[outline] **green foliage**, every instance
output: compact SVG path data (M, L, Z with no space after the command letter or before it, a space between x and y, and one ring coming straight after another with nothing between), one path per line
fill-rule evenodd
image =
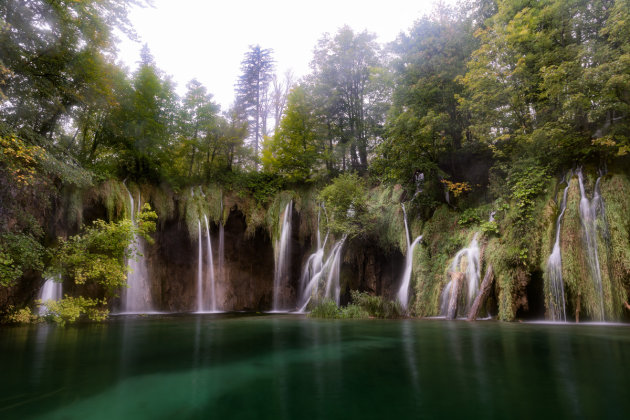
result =
M82 285L88 283L93 283L101 285L110 293L115 293L117 289L126 285L127 271L126 260L136 257L138 250L132 247L134 236L139 234L152 244L152 239L149 235L155 230L155 220L157 216L146 203L137 216L137 226L133 225L130 220L126 219L119 222L105 222L97 219L91 226L84 228L81 234L65 239L59 238L59 246L54 252L51 265L47 270L46 277L58 275L72 280L75 284Z
M439 11L439 19L426 17L417 20L407 33L401 34L391 48L395 54L392 65L396 83L387 120L385 138L377 148L378 152L372 169L388 182L402 184L411 195L418 189L414 177L421 172L427 180L420 194L424 200L434 200L441 192L436 184L440 170L439 162L462 145L468 115L458 110L458 97L464 88L456 79L466 72L466 61L477 44L470 21L463 12L441 7Z
M369 194L368 205L371 219L374 223L370 225L370 236L377 240L380 248L384 250L398 249L402 252L406 252L406 235L402 208L400 202L404 190L399 186L389 186L381 185L372 189ZM410 216L409 223L409 227L412 234L414 233L415 221L413 218L413 210L407 202L407 210Z
M457 223L461 226L475 225L481 223L482 220L484 220L479 208L466 208L461 214Z
M317 318L340 319L352 319L383 318L390 319L403 317L404 312L398 302L387 301L382 296L374 296L365 292L351 291L352 303L342 308L337 307L335 301L331 299L324 299L312 308L309 317Z
M317 318L327 318L329 319L340 318L340 310L337 305L335 301L331 299L323 299L315 306L311 310L308 317Z
M103 300L86 298L81 296L77 297L71 297L66 295L65 297L56 301L51 300L41 303L45 308L45 312L44 319L62 325L68 323L72 323L82 318L97 322L105 320L109 312L106 308L107 302L104 298Z
M257 203L266 203L277 193L281 190L284 185L283 180L278 176L271 174L259 172L253 172L244 176L244 180L243 185L253 196Z
M391 319L392 318L399 318L403 317L404 313L403 309L397 301L390 301L381 296L377 296L371 295L366 292L360 292L356 290L351 291L351 296L353 304L357 306L367 313L370 317Z
M37 315L32 313L30 308L26 307L21 309L17 309L10 305L7 309L7 314L2 322L20 324L24 324L35 323L40 321L40 319Z
M532 222L533 218L532 212L533 212L536 198L541 194L545 192L551 178L546 168L538 166L527 166L520 170L517 169L510 172L508 181L512 192L512 199L514 200L516 208L516 221L522 223Z
M266 139L263 146L262 162L266 171L282 176L289 182L311 182L311 175L318 167L322 158L322 146L317 142L316 123L316 117L312 105L306 95L305 89L297 87L289 94L287 109L281 122L273 137Z
M0 286L9 286L14 285L19 278L23 275L26 270L42 271L44 267L44 260L46 256L46 252L43 246L31 235L7 233L0 236Z
M368 199L367 190L363 179L354 173L347 173L339 176L333 180L331 184L325 187L319 194L319 200L323 202L328 212L328 226L331 232L338 234L346 234L350 237L361 235L368 231L371 224L370 217L368 211Z
M600 242L607 245L608 265L603 265L603 269L607 271L611 284L611 292L606 298L606 304L610 309L610 314L617 314L623 303L628 301L630 294L630 220L627 216L630 212L630 181L626 175L615 174L604 179L601 186L602 193L605 203L609 235L608 239Z
M350 304L345 307L341 308L340 314L340 318L345 319L365 319L370 317L370 314L362 307L358 305L354 304Z
M415 302L410 303L414 313L419 316L435 316L439 314L440 295L447 282L446 271L451 260L457 251L469 243L474 233L472 230L461 228L458 222L460 214L444 204L436 209L431 218L425 223L423 231L423 239L420 245L416 248L414 257L412 279L415 289Z

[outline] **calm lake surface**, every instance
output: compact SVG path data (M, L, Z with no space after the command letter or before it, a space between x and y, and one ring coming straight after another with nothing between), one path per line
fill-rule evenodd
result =
M432 320L379 321L315 320L293 315L223 315L137 316L117 317L108 323L61 327L47 325L0 328L0 419L44 418L49 419L296 419L497 418L627 418L630 412L630 326L518 324Z

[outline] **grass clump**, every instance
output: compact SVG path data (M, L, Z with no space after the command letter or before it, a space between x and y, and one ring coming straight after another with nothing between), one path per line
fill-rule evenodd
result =
M333 299L324 299L312 308L309 316L313 318L340 319L356 319L379 318L393 319L403 317L404 313L399 303L386 300L381 296L374 296L364 292L353 290L351 294L353 302L345 307L338 307Z

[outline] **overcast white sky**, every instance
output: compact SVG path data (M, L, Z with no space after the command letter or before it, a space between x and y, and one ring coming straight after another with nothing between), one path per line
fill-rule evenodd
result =
M402 31L408 30L415 20L430 12L437 0L362 0L314 0L310 1L286 0L154 0L154 8L138 8L131 11L130 18L141 40L140 45L123 38L120 46L119 57L132 71L136 68L142 43L146 42L155 58L158 67L173 77L179 94L184 94L186 82L196 77L213 95L224 111L234 101L234 85L240 72L240 63L249 46L259 44L263 48L273 48L277 73L282 74L288 69L292 69L297 77L308 74L313 48L324 32L334 33L339 28L347 24L357 31L367 30L376 34L380 43L391 42ZM452 4L455 0L444 0L441 2Z

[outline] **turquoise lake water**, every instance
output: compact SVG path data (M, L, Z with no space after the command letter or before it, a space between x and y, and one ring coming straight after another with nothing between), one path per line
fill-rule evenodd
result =
M220 315L137 316L117 317L106 323L61 327L50 325L0 328L0 419L351 419L462 418L496 419L517 418L628 418L630 414L630 326L599 325L561 325L431 320L316 320L294 315Z

